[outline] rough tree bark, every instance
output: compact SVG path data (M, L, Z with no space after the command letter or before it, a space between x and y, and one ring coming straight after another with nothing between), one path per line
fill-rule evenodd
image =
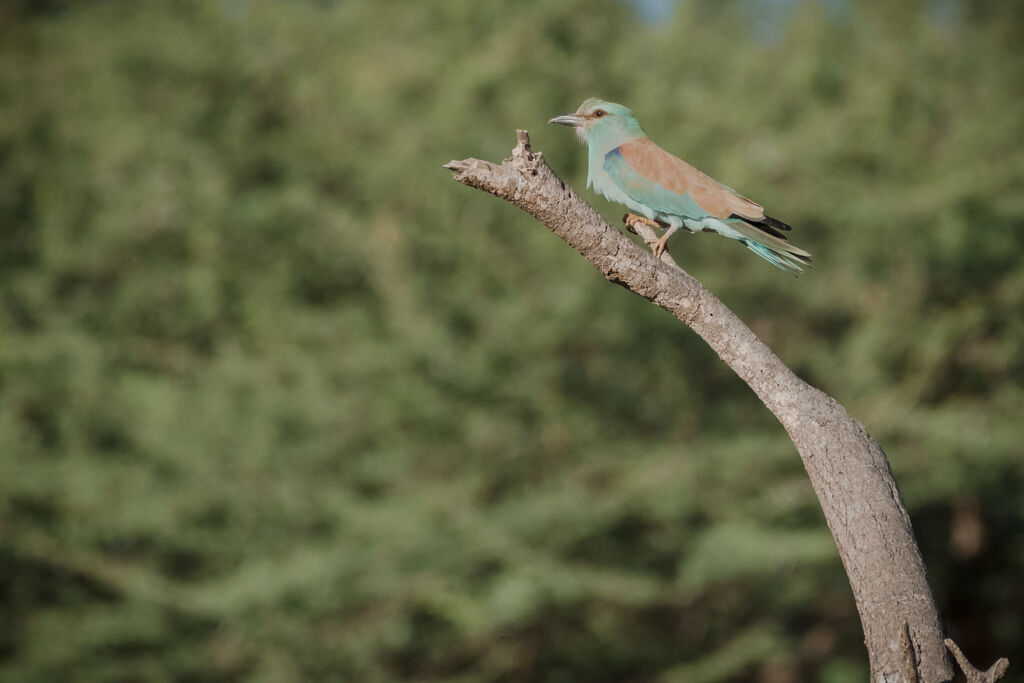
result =
M795 444L823 510L851 584L863 628L873 683L940 683L962 677L971 683L992 682L1001 677L1009 662L1002 658L984 673L971 666L952 642L944 639L942 622L927 582L924 564L914 537L910 520L883 450L858 421L829 396L799 379L744 323L698 281L678 267L667 253L660 261L613 226L553 173L540 154L531 151L527 132L520 129L514 154L500 165L472 158L446 164L460 183L486 191L530 213L593 264L607 279L627 288L668 311L702 337L728 366L742 378L779 420ZM946 648L953 653L961 671L955 671Z

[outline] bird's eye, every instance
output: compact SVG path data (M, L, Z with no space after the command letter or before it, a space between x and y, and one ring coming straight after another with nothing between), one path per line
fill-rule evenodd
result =
M604 116L608 113L605 111L600 109L594 112L594 116L599 118Z

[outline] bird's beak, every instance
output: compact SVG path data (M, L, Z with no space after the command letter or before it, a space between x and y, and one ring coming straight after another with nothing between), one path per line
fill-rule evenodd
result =
M584 123L584 118L576 114L563 114L549 120L549 124L553 123L563 125L574 127L581 127Z

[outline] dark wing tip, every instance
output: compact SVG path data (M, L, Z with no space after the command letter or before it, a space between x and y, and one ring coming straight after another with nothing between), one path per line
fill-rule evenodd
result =
M772 236L787 242L787 237L779 230L791 230L790 226L784 224L778 221L766 217L760 220L756 220L743 217L737 214L733 214L729 217L733 219L738 219Z
M760 222L773 228L778 230L789 231L793 228L789 225L772 217L766 216Z

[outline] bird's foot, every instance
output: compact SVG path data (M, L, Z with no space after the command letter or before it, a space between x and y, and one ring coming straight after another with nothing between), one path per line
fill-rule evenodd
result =
M652 253L656 259L660 259L660 258L667 248L667 243L670 233L666 232L660 239L651 239L645 240L646 244L651 247Z
M670 226L666 232L658 239L650 239L644 241L651 247L653 255L656 259L660 259L663 253L667 253L667 243L669 239L679 228Z
M645 243L652 248L652 252L655 257L660 259L661 255L667 251L667 242L669 238L678 228L643 216L631 213L628 213L623 216L623 221L631 233L637 234L636 225L644 225L656 228L667 229L660 239L653 238L645 239Z
M657 221L632 213L626 213L622 219L627 228L631 233L636 234L636 225L646 225L655 228L663 228L667 227L666 225Z

